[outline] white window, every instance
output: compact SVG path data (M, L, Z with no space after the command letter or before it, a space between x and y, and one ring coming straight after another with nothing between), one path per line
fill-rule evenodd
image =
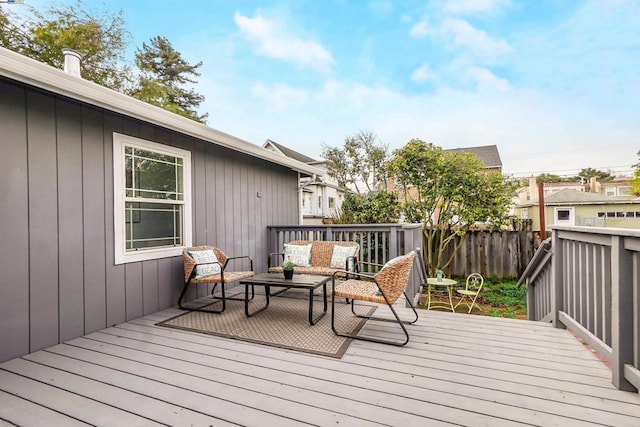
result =
M614 187L607 187L605 190L605 194L606 196L615 197L616 195L616 188Z
M118 264L180 255L184 247L191 246L191 231L192 227L191 208L191 155L188 151L120 134L114 133L114 221L115 243L115 263Z
M554 210L554 225L564 225L575 226L575 211L573 207L562 208L556 207Z
M328 200L328 207L331 208L335 208L335 198L331 197L329 197Z

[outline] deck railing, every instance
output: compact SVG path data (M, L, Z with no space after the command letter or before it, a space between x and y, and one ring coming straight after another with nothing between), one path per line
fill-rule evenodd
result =
M360 243L360 263L366 263L383 264L395 257L406 253L417 248L422 248L422 224L384 224L350 225L335 224L337 225L286 225L268 226L268 244L270 253L282 252L283 244L295 240L354 241ZM416 301L420 293L420 274L416 263L407 291L408 295Z
M553 229L552 236L541 245L517 284L527 284L528 312L529 319L553 322L554 327L568 327L611 364L613 384L620 389L634 391L640 388L640 231L624 229L558 226Z

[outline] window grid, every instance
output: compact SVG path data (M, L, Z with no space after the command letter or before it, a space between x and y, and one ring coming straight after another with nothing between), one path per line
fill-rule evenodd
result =
M116 254L116 264L180 255L183 247L191 245L190 169L191 155L189 151L128 136L114 133L114 219Z

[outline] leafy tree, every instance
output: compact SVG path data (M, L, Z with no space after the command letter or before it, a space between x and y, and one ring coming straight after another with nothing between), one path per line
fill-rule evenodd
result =
M385 190L373 192L362 195L350 193L346 194L342 204L341 211L334 219L333 223L372 224L397 223L399 218L400 211L397 194L389 192Z
M518 185L517 181L508 179L498 172L483 173L483 163L472 153L445 151L435 145L415 139L394 152L390 165L391 175L402 189L401 199L407 220L414 222L422 222L425 241L425 260L431 270L444 269L451 263L461 243L451 248L457 235L462 236L478 222L498 226L508 223L508 208Z
M585 181L583 182L588 182L591 177L595 177L599 181L610 181L614 179L614 176L609 172L601 171L591 168L583 168L577 176L581 178Z
M78 1L75 5L52 6L43 12L29 6L29 16L23 18L0 9L0 45L4 47L57 68L63 68L64 60L62 49L67 48L73 49L82 55L81 70L83 78L124 93L129 83L130 68L124 64L124 54L129 35L125 28L122 9L118 14L102 13L86 10L82 2Z
M640 196L640 161L639 162L631 166L635 169L634 174L634 178L632 184L632 193L637 196ZM640 160L640 152L640 151L638 151L637 154Z
M201 75L196 71L202 64L202 61L192 66L181 57L180 52L176 51L165 37L156 36L150 39L150 44L143 43L142 48L137 50L135 56L135 63L141 72L136 88L132 90L131 95L136 98L204 124L208 114L199 115L197 109L204 100L204 96L197 93L192 89L185 89L183 85L197 82L191 76L197 77Z
M574 176L572 177L563 177L554 174L542 173L536 177L536 183L549 183L570 182L574 182L579 181L579 178Z
M352 188L356 193L361 194L377 190L381 187L386 188L387 178L387 171L386 164L389 158L388 146L377 143L375 134L370 131L360 131L356 134L345 138L344 148L331 147L323 145L322 157L325 159L329 176L337 180L340 186Z

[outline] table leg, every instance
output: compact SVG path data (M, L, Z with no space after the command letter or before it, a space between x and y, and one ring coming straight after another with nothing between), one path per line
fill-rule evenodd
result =
M269 306L270 300L270 287L269 285L265 285L265 297L266 301L264 306L257 310L252 313L249 312L249 304L248 291L249 285L245 284L245 313L246 317L251 317L263 311Z
M455 313L455 309L453 304L452 297L453 286L448 286L448 293L450 305L451 311Z
M327 292L326 281L323 285L323 312L319 314L316 318L313 318L313 314L314 296L313 294L314 290L313 288L309 290L310 294L309 295L309 316L308 318L310 325L316 324L326 313L328 309L327 296Z

